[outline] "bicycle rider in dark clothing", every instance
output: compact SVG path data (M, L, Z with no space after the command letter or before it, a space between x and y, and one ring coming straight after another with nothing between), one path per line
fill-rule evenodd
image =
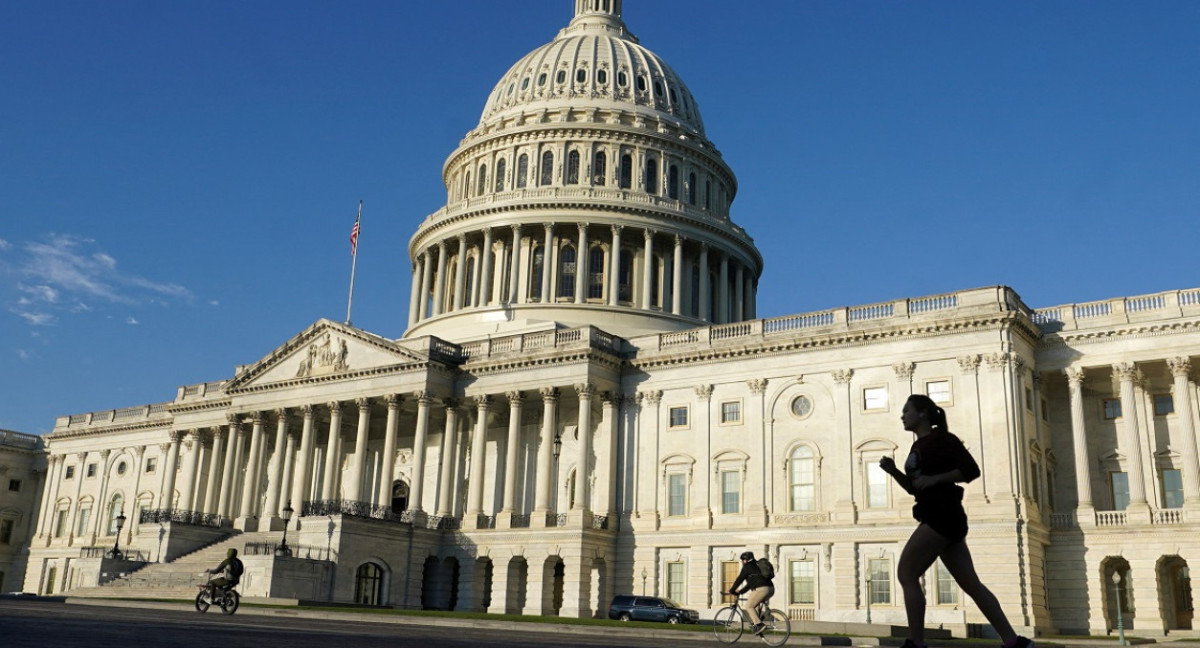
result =
M762 573L755 559L753 552L747 551L741 554L742 569L730 588L730 594L737 596L748 593L745 608L750 617L752 624L752 633L757 635L763 631L764 625L759 616L757 608L760 603L774 594L773 582ZM738 588L743 582L747 585L739 593Z

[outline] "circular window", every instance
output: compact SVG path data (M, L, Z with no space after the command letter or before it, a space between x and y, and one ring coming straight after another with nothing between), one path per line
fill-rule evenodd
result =
M118 463L117 467L117 471L118 475L123 475L126 473L127 467L126 463L123 461Z
M799 418L805 418L810 415L813 409L813 404L810 398L804 395L796 396L792 401L790 409L793 415Z

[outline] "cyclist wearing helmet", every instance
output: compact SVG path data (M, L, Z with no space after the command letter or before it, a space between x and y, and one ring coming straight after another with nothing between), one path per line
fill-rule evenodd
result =
M763 631L764 627L757 610L760 603L774 594L774 588L771 580L764 575L757 564L753 552L745 551L740 556L742 569L730 588L730 594L737 596L747 594L745 609L748 614L753 625L752 633L757 635ZM744 581L745 587L739 592L738 588Z

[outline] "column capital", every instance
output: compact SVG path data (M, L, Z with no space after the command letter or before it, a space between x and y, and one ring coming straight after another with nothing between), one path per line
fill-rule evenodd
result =
M699 398L706 401L711 398L714 388L712 384L703 384L695 387L694 391Z
M393 393L385 396L385 402L390 410L393 409L398 409L403 402L404 398L403 395Z
M288 412L287 408L280 407L273 410L273 411L278 421L287 421Z
M831 375L836 385L837 384L847 384L851 381L854 371L853 369L832 370Z
M557 401L560 393L558 388L554 387L541 387L539 392L545 402L552 402Z
M359 397L354 401L358 408L361 413L364 410L369 410L370 406L370 399L366 397Z
M341 413L342 403L339 401L331 401L327 404L329 408L332 413Z
M965 356L960 356L956 358L958 364L962 373L965 374L972 374L977 373L981 362L981 357L977 354L970 354Z
M546 222L548 223L543 223L543 227L545 228L547 232L553 232L555 225L553 222Z
M303 404L300 409L305 419L310 419L314 416L315 410L314 406L311 404Z
M225 435L224 428L219 426L215 426L211 428L211 433L214 440L223 439Z
M483 411L487 411L493 401L492 397L489 395L477 395L470 398L475 404L477 410Z
M624 227L624 225L616 224L611 225L612 231L614 235L619 235Z
M1062 370L1071 385L1078 386L1084 379L1085 375L1085 371L1084 367L1078 366L1071 366Z
M421 405L428 406L432 404L434 397L430 392L423 390L418 390L413 392L413 396L420 406Z
M264 417L264 413L261 411L255 411L251 413L250 419L255 426L259 426L262 424Z
M590 400L595 394L597 390L594 384L589 382L587 383L579 383L574 385L574 388L577 393L580 400Z
M897 378L903 380L910 380L914 374L915 370L915 362L907 361L893 364L892 368Z
M674 234L674 242L676 247L681 247L683 243L683 236L680 234Z
M1189 377L1191 369L1190 357L1174 357L1166 359L1167 364L1171 372L1174 377Z
M1009 353L998 352L985 355L983 358L990 370L1000 370L1008 366L1010 358Z
M654 405L658 405L662 398L663 394L662 390L646 390L648 391L638 392L643 395L646 401Z
M516 233L518 236L522 228L522 224L518 223L516 224L511 225L511 228L515 235Z
M111 449L106 448L99 451L100 456L102 461L106 461L108 457L109 457L111 453Z
M769 381L765 378L759 378L746 381L751 392L755 394L760 394L764 393Z
M457 409L461 404L462 399L450 397L452 398L442 398L444 407L448 412Z
M511 407L519 407L524 399L523 395L521 391L508 391L505 395Z
M146 445L138 445L133 448L133 452L136 458L139 460L143 457L146 449Z
M172 430L168 432L168 437L172 444L176 444L180 442L182 435L179 430ZM87 453L81 453L81 457L85 457Z
M1136 364L1131 362L1125 362L1121 363L1114 363L1112 366L1113 373L1122 381L1136 381L1139 377L1139 372Z
M657 233L656 230L651 229L647 228L643 230L644 239L648 242L654 238Z
M226 416L227 423L231 430L232 431L240 430L241 422L237 413L228 413Z
M612 391L607 390L600 393L600 397L602 404L611 406L614 402L621 398L621 395Z

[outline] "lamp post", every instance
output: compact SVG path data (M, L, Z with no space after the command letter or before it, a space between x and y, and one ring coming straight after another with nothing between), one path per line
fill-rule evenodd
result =
M1119 572L1114 570L1111 577L1114 587L1116 607L1117 627L1119 635L1118 645L1125 646L1129 645L1125 638L1123 622L1123 618L1121 604L1121 577Z
M648 574L647 570L644 566L641 571L641 576L643 583L642 591L642 595L645 596L646 594L646 585Z
M116 537L114 541L114 547L109 556L113 559L119 560L123 559L123 555L119 549L119 541L121 532L127 519L122 509L115 520L116 524Z
M556 493L554 498L555 502L554 509L556 513L558 512L557 501L557 486L559 475L559 471L558 466L562 448L562 443L561 434L556 431L552 444L552 452L554 463L554 478L553 483L555 488L554 489Z
M289 557L293 554L286 542L287 527L294 511L290 505L290 499L280 513L284 523L282 541L275 551L275 555L281 557Z
M871 600L872 596L870 575L868 574L864 580L864 586L866 609L866 624L872 624L871 607Z

